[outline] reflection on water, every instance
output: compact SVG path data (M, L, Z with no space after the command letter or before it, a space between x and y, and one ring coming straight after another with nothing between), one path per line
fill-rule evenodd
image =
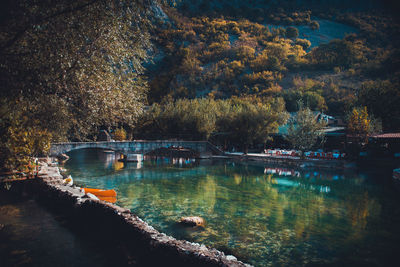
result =
M300 172L296 171L292 169L276 168L265 168L264 171L265 174L277 174L281 176L294 176L298 177L300 176Z
M400 233L396 223L400 221L400 211L396 204L399 199L390 183L382 182L390 176L382 173L368 174L313 170L305 168L298 170L245 164L223 161L198 161L182 159L146 159L139 167L137 163L123 165L98 151L82 151L71 152L71 160L67 162L66 167L76 182L86 186L107 189L115 188L118 193L117 204L129 208L156 228L175 237L201 243L221 249L257 266L325 265L330 264L354 265L375 264L382 266L396 256ZM202 216L206 221L205 228L191 229L178 227L176 223L182 216Z
M288 186L302 187L306 187L310 190L316 190L320 192L324 192L327 193L331 191L330 186L320 185L316 186L311 184L303 183L289 179L283 178L279 178L279 176L288 176L295 177L299 178L301 176L300 172L293 169L277 168L265 168L264 171L265 174L275 174L275 177L271 179L271 183ZM329 179L329 175L321 175L317 170L312 172L303 172L302 177L308 178L313 177L317 177L323 179ZM335 175L336 179L340 176Z

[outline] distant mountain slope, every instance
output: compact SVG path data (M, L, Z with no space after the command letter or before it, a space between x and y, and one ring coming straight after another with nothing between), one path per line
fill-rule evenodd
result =
M316 1L306 0L302 1L216 0L183 0L179 1L165 1L161 11L163 23L155 28L154 35L153 63L147 66L150 88L148 103L169 101L184 98L201 98L206 97L226 99L235 96L251 95L259 99L284 98L288 111L296 111L299 99L313 110L321 110L338 115L344 115L354 106L367 106L376 117L384 118L391 112L383 111L366 97L359 97L363 91L382 91L385 99L400 99L394 88L398 88L400 69L399 57L400 31L395 16L383 8L391 1L338 1L330 0ZM392 128L390 121L382 119L385 124ZM395 105L390 105L392 110L399 110Z

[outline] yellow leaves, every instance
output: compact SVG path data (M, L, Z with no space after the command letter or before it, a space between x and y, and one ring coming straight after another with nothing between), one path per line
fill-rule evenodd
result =
M246 93L257 94L268 88L274 82L278 82L282 76L278 73L271 75L262 71L276 71L282 73L289 67L299 67L304 61L305 52L302 46L295 44L295 41L284 38L279 34L273 34L263 25L247 20L234 21L227 19L217 19L202 17L188 18L177 19L184 24L176 24L176 28L164 30L160 36L160 41L164 46L168 45L168 51L172 56L180 53L182 47L191 49L191 57L200 61L200 68L192 68L194 61L178 60L171 62L170 66L171 70L166 71L159 76L173 75L166 85L153 82L156 88L152 87L154 94L166 90L165 96L169 93L177 97L176 93L180 87L189 88L193 95L201 91L218 89L221 97ZM253 72L258 74L253 77L249 76L243 79L244 74L250 74ZM192 70L202 70L197 72L194 80ZM259 80L263 84L251 84ZM166 79L157 76L157 80ZM156 101L160 100L163 96L160 96ZM227 64L219 64L223 62Z
M288 42L284 41L279 41L275 42L268 42L266 45L266 50L268 54L268 55L272 55L280 60L286 59L287 57L290 53L291 46Z
M114 135L114 139L117 141L123 141L127 139L127 135L126 131L122 128L119 128L115 130Z
M271 71L262 71L260 72L249 74L244 75L244 78L247 82L252 83L267 83L267 84L274 81L276 77L275 78L275 73Z
M250 66L253 70L258 71L265 69L267 66L268 60L268 56L266 51L262 51L264 52L258 54L257 57L249 62Z
M237 69L242 69L244 67L242 62L237 60L232 61L229 65L232 69L236 70Z
M239 27L233 27L232 29L232 33L236 35L238 35L242 34L241 29L240 31Z
M370 119L367 111L367 107L362 107L364 108L353 108L353 109L350 116L348 120L347 128L350 133L353 134L359 135L365 138L365 141L370 131L371 127L371 119Z
M211 43L208 47L211 51L212 50L219 49L224 47L224 44L222 43L216 42Z
M7 135L7 139L6 146L9 152L8 157L6 161L6 167L11 169L15 169L22 170L29 161L32 156L36 156L46 154L50 148L50 144L51 134L46 131L47 130L42 130L36 127L30 128L32 127L26 128L21 122L17 121L13 125L8 128Z
M251 59L254 58L255 54L255 49L249 46L243 45L245 46L242 46L237 49L237 54L236 52L237 57L241 59L242 60L246 61Z

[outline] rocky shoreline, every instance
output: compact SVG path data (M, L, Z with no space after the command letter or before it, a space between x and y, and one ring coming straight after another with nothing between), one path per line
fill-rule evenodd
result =
M177 239L160 232L135 215L129 210L107 202L91 198L83 193L78 188L67 186L62 183L63 178L57 166L49 166L52 164L41 163L41 167L37 178L24 181L19 181L13 185L13 190L22 191L26 194L32 194L38 200L51 208L76 219L81 226L93 231L97 231L96 234L104 235L117 240L122 243L127 251L131 251L137 257L141 257L140 262L145 262L147 266L159 266L163 265L184 266L251 266L237 260L233 255L226 255L222 252L199 244Z

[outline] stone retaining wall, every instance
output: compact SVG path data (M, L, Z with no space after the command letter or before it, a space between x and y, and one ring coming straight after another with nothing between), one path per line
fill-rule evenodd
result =
M112 239L124 244L125 249L129 251L134 251L135 257L140 257L139 261L145 263L146 266L251 266L237 260L234 256L227 255L215 249L198 244L176 239L159 232L128 210L106 202L90 198L77 188L62 185L62 177L57 167L51 167L43 164L39 173L39 178L27 181L23 186L25 191L29 191L36 196L38 200L50 206L63 214L67 214L76 219L76 223L82 227L95 232L99 235L104 235L106 239Z

